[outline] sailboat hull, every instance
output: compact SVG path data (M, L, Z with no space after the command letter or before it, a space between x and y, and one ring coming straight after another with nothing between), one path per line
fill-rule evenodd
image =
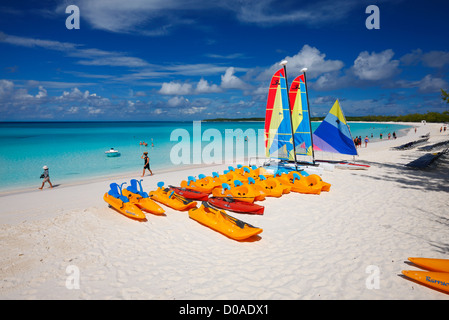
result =
M371 167L368 165L361 164L350 162L344 161L340 161L320 160L314 160L321 166L331 166L342 169L355 170L365 170L369 168Z

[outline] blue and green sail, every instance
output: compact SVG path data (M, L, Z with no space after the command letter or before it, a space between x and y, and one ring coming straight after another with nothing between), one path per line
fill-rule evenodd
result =
M313 138L314 150L351 155L358 155L357 151L355 147L354 142L344 115L339 103L338 98L328 114L313 134Z

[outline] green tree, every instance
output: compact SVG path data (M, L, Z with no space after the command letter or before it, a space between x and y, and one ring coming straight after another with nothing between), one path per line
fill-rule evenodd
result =
M448 103L449 103L449 95L445 90L441 89L442 95L442 99Z

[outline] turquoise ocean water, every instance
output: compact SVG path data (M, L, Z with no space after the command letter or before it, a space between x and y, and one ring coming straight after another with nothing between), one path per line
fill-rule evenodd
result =
M0 123L0 192L17 189L39 187L41 183L40 176L44 165L48 165L52 183L59 184L132 172L141 174L143 167L142 153L148 150L152 172L164 169L169 169L198 162L198 149L211 155L215 161L219 155L213 153L219 149L209 150L215 142L222 145L222 153L231 151L233 155L237 154L236 147L240 143L244 145L245 155L254 156L256 152L263 156L263 135L263 122L200 122L194 127L192 122L29 122L25 123L12 122L8 123ZM375 123L350 123L352 136L372 137L377 141L381 132L387 139L387 133L408 128L407 126ZM122 156L116 157L107 157L104 152L112 147L118 150ZM232 136L232 149L226 149L225 143L226 134ZM190 141L189 149L180 148ZM141 140L149 143L147 147L140 144ZM312 126L314 130L320 123L314 122ZM222 135L217 140L217 135ZM249 140L245 141L247 135Z

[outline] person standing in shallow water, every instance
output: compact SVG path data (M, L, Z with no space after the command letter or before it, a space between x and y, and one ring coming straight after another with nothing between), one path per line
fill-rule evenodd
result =
M45 164L43 167L44 171L40 177L44 179L40 188L38 189L43 189L45 183L48 182L50 186L50 188L53 188L52 184L50 180L48 168Z
M153 175L152 170L151 172L149 161L148 152L144 152L142 156L141 157L143 160L144 158L144 166L142 176L142 178L145 174L145 171L147 168L150 173L150 175Z

